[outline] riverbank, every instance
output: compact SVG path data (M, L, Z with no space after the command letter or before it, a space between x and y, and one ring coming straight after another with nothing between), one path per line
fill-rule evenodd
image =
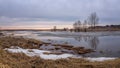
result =
M33 49L44 50L51 51L53 55L53 52L56 52L57 55L57 52L62 54L65 53L80 54L84 54L94 52L94 50L90 49L86 49L83 47L75 47L71 45L65 44L56 44L48 43L33 39L25 38L21 37L17 37L5 36L6 37L1 37L0 40L1 43L0 44L1 46L0 47L1 49L10 48L15 48L19 47L25 49Z
M81 67L82 68L93 68L106 67L104 68L113 67L111 68L115 67L119 67L120 59L111 60L103 61L91 61L90 59L92 58L89 58L89 60L85 60L87 59L85 58L76 58L70 55L70 56L67 55L69 57L64 57L62 56L62 58L60 56L63 55L65 53L74 55L75 54L82 55L88 53L94 52L95 51L91 49L87 49L83 47L74 47L70 45L65 44L61 45L63 44L56 44L46 43L42 41L40 41L33 39L25 38L21 37L7 36L1 36L0 41L0 67L15 68L46 68L77 68ZM45 59L45 54L48 57L55 56L52 58L59 57L60 57L60 58L58 58L54 60L50 58L51 59ZM38 56L38 50L41 51L45 50L45 52L43 52L44 56ZM25 51L28 51L26 55ZM37 53L36 51L35 49L37 49ZM64 51L61 50L66 50ZM10 50L11 48L11 52ZM35 56L34 54L35 52ZM32 53L32 57L31 55ZM66 54L64 55L66 56ZM51 47L53 48L50 48Z
M114 68L118 68L120 65L119 66L120 62L120 59L110 60L105 61L101 62L97 62L96 60L96 62L92 62L88 60L80 58L79 59L77 58L71 58L63 59L51 60L47 60L41 59L41 58L36 56L32 57L27 56L23 53L10 53L6 51L2 50L0 50L0 67L13 68L102 68L100 67L105 68L111 68L109 67Z

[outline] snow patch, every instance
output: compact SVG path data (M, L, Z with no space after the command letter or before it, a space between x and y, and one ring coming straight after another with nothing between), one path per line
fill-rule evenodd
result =
M51 54L48 55L43 53L46 52L50 53L50 51L41 50L35 49L21 49L23 48L16 49L11 49L7 48L4 50L6 50L13 53L23 53L29 56L38 56L44 59L54 59L52 60L58 59L72 57L74 57L74 55L70 54L63 54L59 55Z
M102 57L94 58L88 57L90 58L85 58L88 60L93 62L96 61L100 61L113 60L117 58L113 57L115 58L111 57Z
M39 56L41 58L46 59L50 59L54 60L64 58L70 58L68 57L75 58L82 58L81 56L76 56L72 54L63 54L59 55L51 54L44 54L45 52L50 53L50 51L41 50L37 49L23 49L19 47L16 48L18 49L16 49L12 47L11 48L7 48L4 50L6 50L13 53L23 53L29 56ZM84 59L88 60L92 62L98 61L102 62L100 61L113 60L117 58L113 57L100 57L94 58L90 57L84 58L83 56Z

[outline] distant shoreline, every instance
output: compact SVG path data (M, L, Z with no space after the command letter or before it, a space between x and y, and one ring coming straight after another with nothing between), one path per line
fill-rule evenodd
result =
M59 31L63 31L70 32L75 32L74 29L66 29L68 30L60 29L55 29L57 30L49 29L0 29L0 31L55 31L53 32ZM93 29L87 28L86 31L83 29L79 29L81 30L77 32L94 32L95 30L95 32L108 31L120 31L120 28L99 28ZM73 31L71 31L71 30L72 30Z

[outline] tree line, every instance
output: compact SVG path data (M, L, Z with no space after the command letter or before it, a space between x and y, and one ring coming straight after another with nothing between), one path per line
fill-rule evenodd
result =
M93 29L95 29L95 28L98 24L99 19L96 13L96 12L92 13L91 13L89 17L85 20L84 20L83 24L80 20L76 21L73 25L73 28L75 32L80 32L78 31L84 30L86 33L87 28L90 27Z

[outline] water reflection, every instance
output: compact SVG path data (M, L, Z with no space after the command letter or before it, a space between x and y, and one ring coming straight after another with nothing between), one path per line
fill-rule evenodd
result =
M7 35L8 33L8 35L13 33L17 34L18 37L18 34L23 36L24 35L24 37L32 38L44 41L45 42L56 44L67 44L65 43L72 45L77 46L75 47L82 46L80 47L90 48L96 50L96 52L85 55L85 56L96 57L120 57L120 32L101 32L95 33L94 37L91 32L89 35L88 33L88 35L84 33L79 34L81 36L75 36L78 35L78 34L72 34L74 35L68 34L69 35L65 34L63 36L63 32L62 34L59 32L52 33L50 32L36 32L36 31L31 33L30 31L23 32L24 31L20 32L19 31L15 32L6 32ZM53 48L51 47L47 47L46 45L46 48ZM30 35L28 34L34 34L32 35L28 36ZM24 33L22 34L20 33ZM27 34L29 35L26 35Z
M99 43L99 41L98 37L94 36L90 37L89 41L89 45L94 49L96 50Z
M82 40L82 36L80 35L81 36L74 37L74 39L80 42Z
M86 41L84 42L91 46L92 49L96 50L99 43L99 38L96 36L81 36L77 37L74 37L74 39L80 42L82 41Z

